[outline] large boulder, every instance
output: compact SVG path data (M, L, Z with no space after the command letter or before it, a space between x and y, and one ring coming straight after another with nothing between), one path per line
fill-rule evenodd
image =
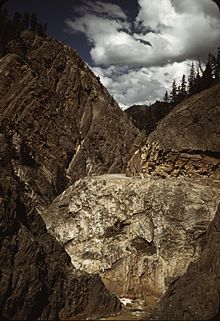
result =
M119 296L132 298L139 297L144 299L150 294L161 298L171 282L185 273L190 263L194 261L199 257L203 247L204 236L210 223L215 215L219 200L220 185L210 180L196 180L177 178L169 178L165 179L153 177L144 179L127 177L120 175L104 175L79 180L55 199L47 211L43 213L43 218L50 233L63 245L70 256L73 264L79 269L88 272L100 274L107 287Z

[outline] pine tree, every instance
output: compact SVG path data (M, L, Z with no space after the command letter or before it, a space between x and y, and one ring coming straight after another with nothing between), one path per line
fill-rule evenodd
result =
M170 95L171 97L171 101L174 105L176 103L177 99L177 86L175 78L172 84L172 87Z
M24 29L28 29L30 24L30 15L26 12L25 12L22 17L22 21L23 27Z
M27 13L22 14L16 11L12 19L9 16L6 8L4 8L4 4L8 1L6 0L0 0L0 55L5 55L7 52L7 46L10 41L17 38L20 33L24 30L26 29L30 29L35 32L36 32L42 36L46 35L47 24L39 24L37 21L37 17L35 13L31 14L31 16Z
M213 75L212 77L213 71L209 62L206 65L206 67L201 80L201 88L202 90L208 88L209 88L213 81Z
M187 95L186 82L186 78L185 74L183 74L181 84L181 95L184 100L184 97L188 96Z
M201 79L199 67L198 65L197 70L194 83L194 92L197 93L201 91Z
M215 66L215 70L214 75L216 80L219 81L220 79L220 47L218 47L217 54L216 62Z
M32 13L31 16L30 20L30 24L31 30L35 32L36 30L37 32L37 18L35 13Z
M189 76L188 81L188 91L189 95L195 94L194 93L194 88L196 75L195 77L195 67L194 62L192 62Z
M168 91L166 91L165 94L164 98L164 102L169 103L169 98Z

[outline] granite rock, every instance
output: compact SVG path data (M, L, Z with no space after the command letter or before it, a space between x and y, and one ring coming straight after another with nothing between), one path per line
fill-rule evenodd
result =
M138 297L144 298L150 294L161 298L171 282L185 273L190 263L194 261L199 257L203 247L204 237L210 223L214 217L219 200L220 185L210 180L196 180L177 178L163 178L152 177L143 179L137 178L131 178L121 175L104 175L95 177L81 179L71 186L53 201L47 211L43 213L43 218L50 233L63 245L70 256L73 264L77 269L92 273L99 273L108 289L120 296L133 298Z

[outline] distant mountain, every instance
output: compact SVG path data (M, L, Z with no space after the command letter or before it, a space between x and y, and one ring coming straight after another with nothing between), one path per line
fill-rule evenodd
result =
M135 126L140 130L145 132L147 136L148 135L156 128L158 121L165 117L170 111L173 107L169 104L164 102L156 101L155 103L150 106L140 105L134 105L125 110L125 111L130 117Z

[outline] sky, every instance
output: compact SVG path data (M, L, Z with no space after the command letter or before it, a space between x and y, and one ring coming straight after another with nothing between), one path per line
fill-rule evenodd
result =
M179 82L183 74L188 74L192 61L206 61L209 52L216 54L217 48L220 44L220 18L218 8L215 3L210 0L55 0L8 0L7 7L11 15L16 11L35 12L40 21L48 23L48 34L68 44L79 52L82 59L88 64L95 74L99 76L101 81L123 109L135 104L150 104L163 98L166 90L170 90L173 79Z

